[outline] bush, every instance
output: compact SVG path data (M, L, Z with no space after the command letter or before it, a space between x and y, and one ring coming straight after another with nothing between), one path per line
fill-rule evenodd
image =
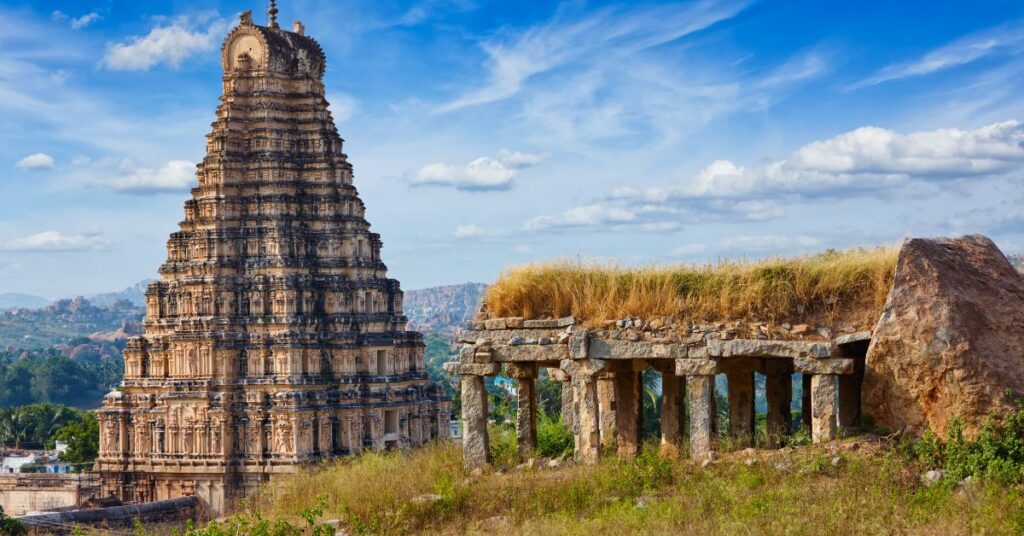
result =
M572 431L559 419L553 419L543 412L539 412L539 419L537 428L538 456L554 458L564 458L572 455L574 450L574 437Z
M7 517L1 505L0 507L0 535L9 536L19 536L27 534L27 529L23 523L18 520Z
M964 422L957 417L950 421L945 442L931 431L926 432L922 438L912 445L912 454L928 467L945 469L947 478L959 480L969 476L980 477L1004 484L1015 484L1024 482L1024 405L1001 420L991 415L983 425L976 439L970 441L964 437Z

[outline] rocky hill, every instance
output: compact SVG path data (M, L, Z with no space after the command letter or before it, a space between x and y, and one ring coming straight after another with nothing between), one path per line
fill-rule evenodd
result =
M476 283L466 283L457 285L443 286L405 292L404 301L404 310L410 321L410 329L435 334L443 338L453 339L457 329L465 326L476 314L487 285Z
M138 307L145 307L145 292L148 286L153 280L149 279L145 279L119 292L111 292L98 294L88 297L89 301L95 305L100 306L107 306L121 300L126 300Z
M97 341L110 342L138 332L138 324L144 315L144 310L125 300L115 301L109 305L99 306L82 297L60 300L45 307L34 309L21 308L0 312L0 348L40 349L70 343L83 338L95 337Z
M37 308L45 306L51 301L39 296L17 293L0 293L0 310L5 310L17 308Z

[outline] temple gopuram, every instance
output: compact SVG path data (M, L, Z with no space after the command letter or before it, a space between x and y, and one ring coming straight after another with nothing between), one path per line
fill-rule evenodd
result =
M223 90L203 161L197 167L197 185L184 205L185 219L167 243L167 262L160 267L161 279L148 286L144 335L130 339L124 353L126 374L119 388L107 395L98 414L101 427L100 453L95 470L100 473L104 492L126 502L144 502L193 495L203 498L210 513L219 514L277 474L293 472L303 464L362 451L412 447L448 435L450 405L441 388L426 379L422 335L407 330L399 281L387 279L380 236L370 231L343 146L324 95L325 54L298 21L290 32L279 28L272 2L267 27L256 25L247 11L225 40L222 51Z

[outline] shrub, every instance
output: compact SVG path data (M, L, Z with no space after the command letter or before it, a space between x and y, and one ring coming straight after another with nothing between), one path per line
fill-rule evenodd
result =
M559 419L553 419L543 412L539 412L537 431L538 453L541 457L562 458L572 455L574 448L574 437L572 431Z
M981 477L1005 484L1024 483L1024 405L1002 419L992 416L986 420L976 438L968 441L964 434L964 422L957 417L950 421L945 442L929 430L923 437L912 445L912 454L926 466L945 470L947 478L959 480L969 476Z

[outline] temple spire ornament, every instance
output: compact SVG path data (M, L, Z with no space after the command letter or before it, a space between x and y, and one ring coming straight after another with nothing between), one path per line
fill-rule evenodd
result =
M276 6L276 0L269 0L268 17L268 27L271 28L278 29L279 27L277 20L277 15L279 11Z

